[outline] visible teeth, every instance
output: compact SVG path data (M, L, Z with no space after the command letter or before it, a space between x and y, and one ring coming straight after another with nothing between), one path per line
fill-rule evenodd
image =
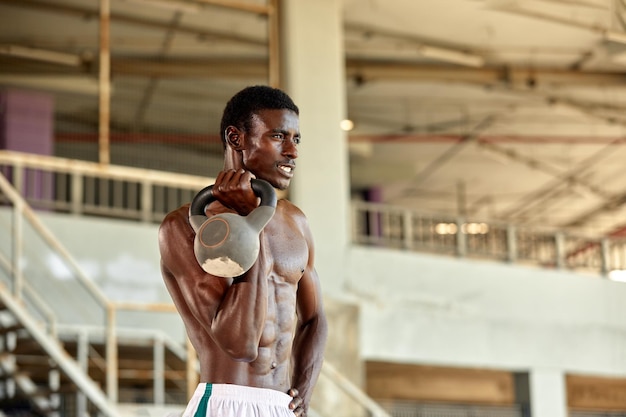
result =
M286 172L290 173L292 170L292 168L287 166L280 166L280 170L281 169Z

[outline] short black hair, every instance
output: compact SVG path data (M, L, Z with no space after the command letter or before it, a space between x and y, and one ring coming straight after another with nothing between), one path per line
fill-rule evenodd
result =
M225 149L226 143L225 131L228 126L234 126L244 131L250 131L252 115L261 110L268 109L288 109L299 115L299 110L291 98L282 90L268 86L262 85L256 85L247 87L235 94L227 103L223 112L220 128L220 136Z

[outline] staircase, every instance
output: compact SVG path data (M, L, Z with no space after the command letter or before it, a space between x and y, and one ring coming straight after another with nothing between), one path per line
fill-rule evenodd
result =
M71 407L68 394L79 394L89 400L91 407L98 410L103 416L116 417L120 415L103 393L96 381L92 380L79 364L64 348L61 342L46 331L45 327L34 319L23 304L12 296L5 284L0 284L1 325L2 345L0 353L0 367L2 375L2 388L0 396L0 404L7 415L12 415L13 410L18 415L22 415L55 416L84 415L69 410L79 411L75 404Z
M21 302L15 301L5 284L0 284L0 408L8 416L68 416L98 415L115 417L124 415L107 397L102 388L107 385L106 344L102 329L68 326L62 327L56 336L47 331L46 326L34 319ZM129 329L125 331L118 331L117 344L118 403L161 405L170 404L181 410L187 399L187 363L184 349L157 332L141 332Z

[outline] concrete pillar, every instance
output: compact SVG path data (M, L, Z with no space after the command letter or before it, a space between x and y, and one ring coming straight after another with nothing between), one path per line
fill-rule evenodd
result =
M533 369L530 373L529 381L530 389L531 417L567 417L568 414L567 409L566 386L565 377L563 371L556 369Z
M303 210L309 221L316 245L316 268L321 279L324 293L330 294L339 293L345 280L345 262L349 236L349 204L348 159L346 135L340 128L340 123L346 112L342 13L340 0L282 0L280 4L281 72L281 86L294 100L300 109L300 127L302 135L295 176L290 188L290 199Z

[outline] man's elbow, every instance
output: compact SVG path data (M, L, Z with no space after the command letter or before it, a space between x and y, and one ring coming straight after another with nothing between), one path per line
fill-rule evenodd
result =
M227 355L233 360L239 362L244 362L248 363L252 362L257 359L258 355L258 348L255 344L251 343L238 343L236 341L231 345L221 347Z
M328 334L328 326L326 316L322 315L319 320L319 331L324 342L325 344Z
M320 340L326 340L328 332L328 327L326 318L324 314L319 314L304 322L301 326L301 331L305 331L308 330L315 333Z

